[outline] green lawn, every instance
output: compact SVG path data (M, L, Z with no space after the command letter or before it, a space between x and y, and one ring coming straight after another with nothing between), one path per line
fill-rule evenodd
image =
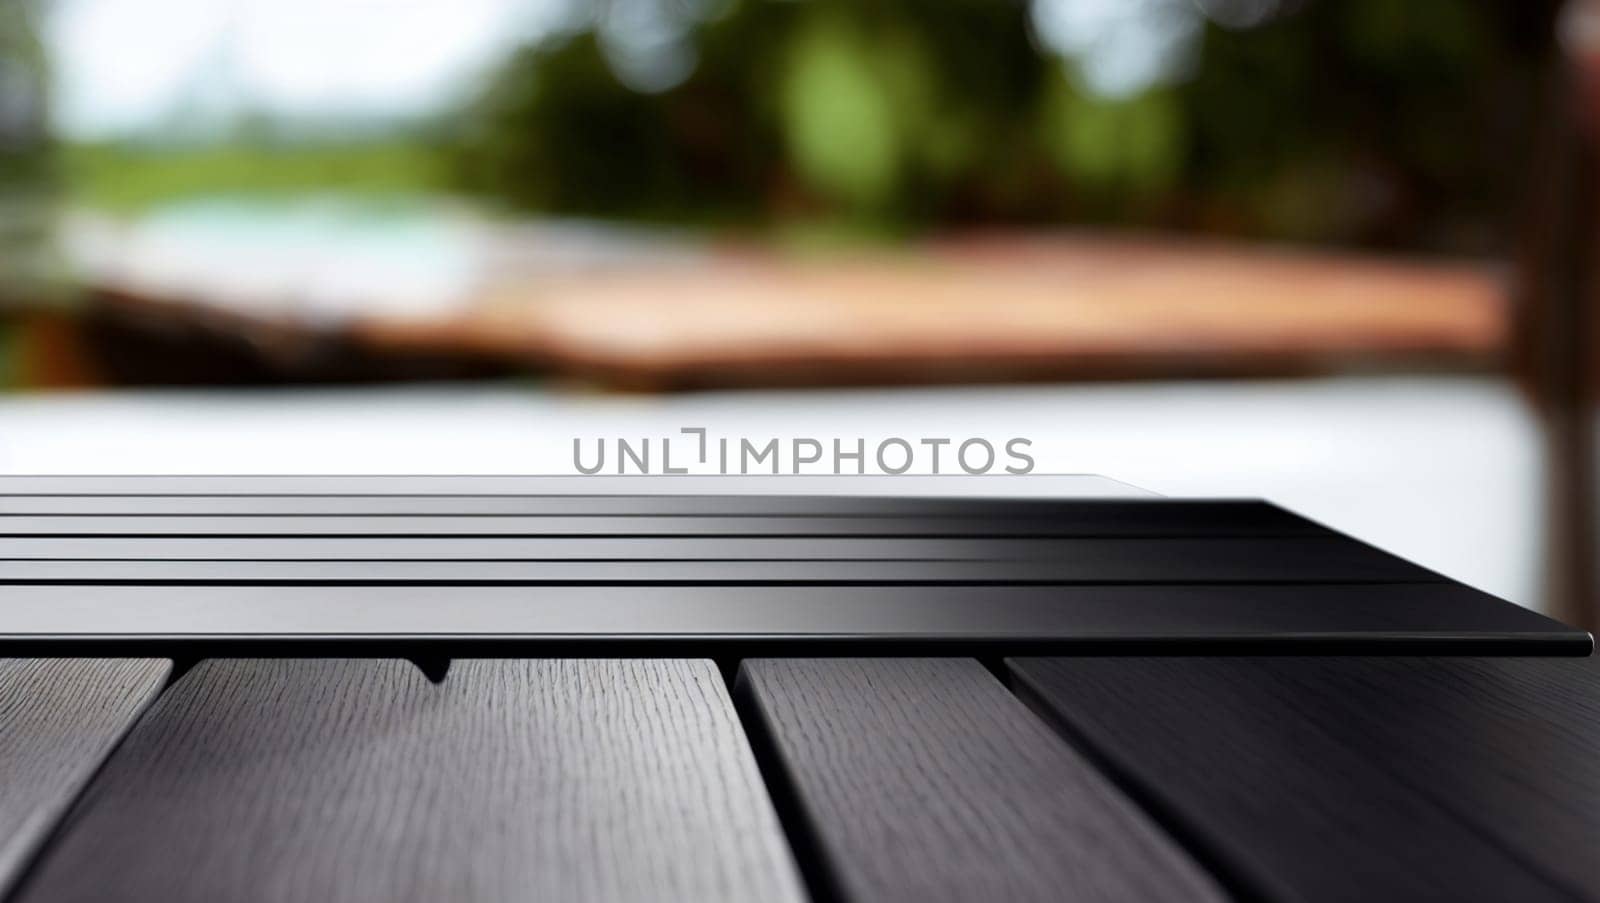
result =
M17 354L14 346L14 328L0 315L0 393L13 388L20 379L20 374L15 372Z
M440 153L416 144L387 142L291 148L232 146L194 149L148 149L114 145L77 145L65 147L60 157L68 199L76 205L122 211L134 211L169 202L214 195L267 195L331 191L343 194L411 194L447 188L448 172Z

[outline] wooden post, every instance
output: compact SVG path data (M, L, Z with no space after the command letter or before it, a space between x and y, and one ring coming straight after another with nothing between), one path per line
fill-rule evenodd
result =
M1594 356L1600 324L1600 183L1600 0L1575 0L1558 19L1560 58L1552 80L1552 105L1548 131L1533 182L1531 214L1524 226L1518 264L1516 341L1513 352L1518 377L1528 392L1543 431L1546 528L1546 595L1548 612L1569 624L1592 631L1600 630L1600 578L1594 561L1600 545L1600 510L1597 499L1595 430L1600 369Z

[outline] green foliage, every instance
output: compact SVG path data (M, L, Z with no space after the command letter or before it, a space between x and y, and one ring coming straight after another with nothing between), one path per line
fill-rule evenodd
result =
M797 176L813 190L847 208L862 210L885 209L894 197L908 141L905 98L897 96L920 88L918 62L901 49L877 56L867 38L844 22L824 20L809 25L791 48L781 96L783 131Z
M1182 174L1187 129L1179 101L1170 89L1152 89L1129 99L1101 100L1086 95L1064 73L1053 81L1046 95L1041 130L1058 168L1079 190L1134 203L1170 189Z
M20 382L19 364L20 354L17 347L16 329L0 314L0 392L15 388Z
M59 288L48 252L59 176L48 126L49 83L45 50L39 37L44 18L40 0L0 0L0 308L20 303L42 303ZM0 371L0 386L5 383L5 374Z
M1247 31L1207 25L1198 67L1189 79L1124 98L1099 97L1083 90L1031 37L1023 0L735 0L691 31L699 62L686 82L658 94L635 94L614 77L594 28L517 54L468 114L454 158L463 181L489 197L531 210L700 222L849 223L847 231L888 232L951 223L1068 221L1135 223L1308 240L1429 246L1483 240L1511 199L1499 174L1527 159L1526 109L1537 69L1549 48L1550 3L1485 6L1465 0L1315 0Z
M481 105L471 136L480 139L463 160L467 183L493 191L497 200L513 205L564 212L575 211L616 215L639 211L633 204L647 198L657 203L672 203L678 199L661 195L671 187L662 183L672 163L673 147L665 132L665 112L653 97L628 90L613 76L593 34L583 34L554 47L525 48L512 58Z
M941 0L933 3L745 0L700 26L695 36L700 61L691 77L672 90L649 95L632 92L612 74L598 37L591 31L518 52L468 114L456 160L464 182L491 197L529 209L566 213L743 222L824 216L892 230L901 224L953 218L989 208L1003 180L986 180L981 172L1044 156L1016 111L1032 103L1046 66L1028 38L1022 4L1008 0Z
M245 138L223 147L173 151L111 146L74 147L33 164L62 171L74 201L125 209L200 195L334 190L384 194L466 190L495 205L542 213L759 227L804 237L901 235L918 229L1003 223L1112 223L1353 244L1484 250L1513 201L1514 173L1527 169L1540 68L1549 60L1553 0L1491 5L1465 0L1308 0L1283 4L1289 11L1249 30L1205 25L1197 65L1179 81L1115 99L1089 93L1031 32L1027 0L629 0L659 5L660 18L686 25L696 64L682 83L644 94L619 79L605 25L610 3L595 2L596 21L511 54L473 100L430 133L320 147Z

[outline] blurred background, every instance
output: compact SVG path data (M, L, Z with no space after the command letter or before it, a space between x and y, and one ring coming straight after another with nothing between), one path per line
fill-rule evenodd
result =
M0 472L570 472L573 437L660 435L699 425L733 436L1029 436L1041 471L1095 471L1173 495L1262 495L1494 593L1595 628L1590 258L1594 234L1587 63L1600 35L1583 3L1436 0L28 0L0 4Z

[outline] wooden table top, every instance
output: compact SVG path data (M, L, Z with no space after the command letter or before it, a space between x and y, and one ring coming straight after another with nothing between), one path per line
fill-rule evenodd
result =
M1600 900L1600 679L1590 637L1257 500L1166 500L1069 479L1060 498L717 493L641 477L627 493L588 478L9 478L0 479L0 595L0 748L0 892L15 900L1167 900Z

